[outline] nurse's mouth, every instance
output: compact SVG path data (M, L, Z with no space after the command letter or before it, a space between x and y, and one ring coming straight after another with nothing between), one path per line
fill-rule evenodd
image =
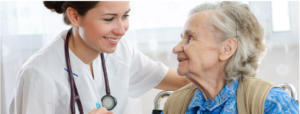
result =
M116 45L120 39L118 38L114 38L104 37L108 43L112 45Z

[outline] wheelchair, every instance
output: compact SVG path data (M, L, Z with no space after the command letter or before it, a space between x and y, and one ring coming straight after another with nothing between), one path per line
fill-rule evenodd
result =
M173 91L163 91L159 93L158 93L155 98L154 100L152 114L160 114L162 111L162 109L160 109L160 103L162 99L169 96ZM278 84L278 85L281 89L290 91L290 93L291 97L292 97L296 100L298 105L299 105L298 99L297 92L296 88L291 84L289 83L280 83L282 84Z

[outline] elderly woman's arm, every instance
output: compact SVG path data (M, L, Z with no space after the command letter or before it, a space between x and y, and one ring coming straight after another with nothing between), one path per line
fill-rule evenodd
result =
M272 88L267 97L266 96L264 112L266 114L289 113L292 114L299 114L299 110L298 105L295 99L291 97L291 96L281 89L279 88Z
M169 70L167 74L160 84L159 84L154 88L158 89L167 90L174 91L190 83L190 81L184 76L180 76L178 75L176 70L170 69Z

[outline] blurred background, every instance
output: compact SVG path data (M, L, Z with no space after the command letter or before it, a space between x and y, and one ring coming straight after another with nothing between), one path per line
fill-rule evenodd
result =
M1 114L7 114L13 91L15 86L16 74L21 67L29 58L32 55L57 36L61 31L69 29L71 27L64 24L62 19L62 15L52 12L44 7L42 1L0 1L0 42L1 60L0 93L1 102L0 106ZM259 71L257 77L271 81L277 84L287 82L293 84L299 93L299 5L299 1L241 1L248 4L264 29L265 35L265 41L268 45L268 50L266 55L260 63ZM173 48L181 40L180 35L182 31L185 20L190 9L199 4L207 1L130 1L131 12L129 13L130 27L126 34L123 38L129 39L136 48L149 57L156 61L160 61L172 69L177 69L177 56L171 52ZM124 114L151 114L154 97L162 90L152 89L142 96L138 98L128 98L128 103Z

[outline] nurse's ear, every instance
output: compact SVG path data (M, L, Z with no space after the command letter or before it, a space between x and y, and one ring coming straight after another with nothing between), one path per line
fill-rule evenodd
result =
M225 61L229 59L235 52L237 48L238 44L237 40L234 38L230 38L224 41L220 44L219 53L219 58L221 61Z
M74 27L78 27L79 25L80 20L80 16L77 11L73 8L72 7L68 7L66 11L67 14L69 18L69 20L72 24Z

